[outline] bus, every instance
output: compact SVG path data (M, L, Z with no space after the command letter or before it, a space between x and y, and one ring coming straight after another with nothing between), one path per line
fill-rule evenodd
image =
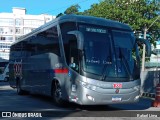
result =
M9 71L9 82L11 87L16 88L19 95L23 94L26 92L46 95L51 96L58 105L63 105L64 101L67 101L82 105L100 105L122 103L133 103L138 101L140 96L140 60L138 44L141 43L145 44L146 48L146 55L150 56L151 52L150 47L150 43L146 40L135 38L132 30L128 25L114 21L106 19L89 16L73 15L66 15L57 18L50 22L34 30L30 33L21 37L20 39L11 46L9 64L10 62Z

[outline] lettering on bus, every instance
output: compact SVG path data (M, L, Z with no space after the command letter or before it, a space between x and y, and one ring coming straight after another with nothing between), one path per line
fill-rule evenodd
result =
M86 63L99 64L102 62L99 60L87 59L86 58ZM113 63L105 60L104 61L103 59L102 64L111 64Z
M85 29L87 30L85 31L90 32L103 33L103 34L107 32L105 29L95 28L89 28L89 27Z
M91 59L93 60L86 59L86 62L89 63L100 64L100 60L95 60Z
M62 66L62 63L56 63L55 66L57 68L62 68L63 64Z
M122 88L122 83L114 83L113 86L113 88Z
M13 68L14 66L14 76L17 77L17 76L22 77L22 61L18 62L15 61L14 64Z

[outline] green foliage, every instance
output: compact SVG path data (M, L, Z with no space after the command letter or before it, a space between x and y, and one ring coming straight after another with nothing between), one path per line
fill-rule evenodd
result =
M150 36L150 41L154 46L156 45L155 42L156 40L160 39L160 16L158 20L157 18L159 13L160 15L160 4L159 0L102 0L97 4L95 4L91 5L90 9L86 10L83 12L79 12L80 7L77 3L77 5L70 6L72 7L67 8L64 14L78 14L92 16L101 17L103 18L115 20L130 25L135 33L135 34L139 32L143 33L146 26L147 30L147 34L151 35Z
M59 13L56 17L57 18L64 15L63 13Z
M155 40L159 40L157 39L160 38L160 23L158 20L151 26L150 26L157 18L160 11L160 2L159 2L155 0L114 0L104 0L97 4L93 4L89 10L84 11L84 15L88 15L92 16L101 17L103 18L115 20L120 22L128 24L132 27L133 31L137 32L141 31L143 34L144 27L147 27L148 31L146 32L151 35L151 41L155 46Z
M80 7L77 3L76 5L72 5L71 7L67 8L65 12L63 13L66 14L78 14Z
M56 17L56 18L64 15L71 14L81 14L83 13L79 12L79 10L81 7L77 4L75 5L73 5L68 8L63 12L65 13L59 13Z

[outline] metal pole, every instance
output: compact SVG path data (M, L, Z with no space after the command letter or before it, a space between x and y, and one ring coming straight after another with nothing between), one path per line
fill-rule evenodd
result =
M14 41L12 42L16 42L16 19L14 14L13 22L14 20L13 27L13 39Z
M142 62L142 70L140 71L144 71L145 57L145 44L143 44L143 49ZM160 15L159 15L148 28L148 30L145 26L144 31L144 39L146 39L146 33L153 24L159 19Z
M145 44L143 44L143 49L142 62L142 71L144 71L145 58ZM145 26L144 31L144 39L146 39L146 35L147 29Z

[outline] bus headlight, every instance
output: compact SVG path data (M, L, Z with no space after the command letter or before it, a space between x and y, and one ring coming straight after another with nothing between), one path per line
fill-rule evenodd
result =
M86 97L90 100L94 102L95 100L93 97L87 94L86 93Z
M80 81L81 85L87 88L92 90L96 90L98 88L95 86L81 81L81 83Z
M134 101L138 101L140 97L141 96L136 96L134 99Z

